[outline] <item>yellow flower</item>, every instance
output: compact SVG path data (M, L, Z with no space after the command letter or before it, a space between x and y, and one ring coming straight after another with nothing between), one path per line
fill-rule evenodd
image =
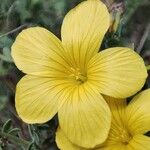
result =
M142 92L133 98L129 104L127 106L126 100L120 100L113 98L107 97L106 99L110 107L112 114L112 122L110 132L108 138L104 144L100 146L97 146L97 148L93 148L93 150L149 150L150 148L150 137L149 137L145 135L149 130L150 132L150 89L149 89ZM61 150L88 150L87 148L83 148L75 145L70 142L67 138L62 130L63 129L58 128L56 135L56 141L58 145Z
M98 53L102 41L105 34L109 27L110 19L108 11L105 5L98 0L89 0L81 3L67 14L63 22L61 31L62 41L46 29L39 27L32 27L21 32L16 39L12 47L12 56L17 67L25 73L27 74L17 85L15 102L17 113L22 120L27 123L43 123L49 120L58 112L59 123L64 132L71 141L81 146L88 147L93 147L98 144L104 142L107 138L111 123L111 114L107 104L100 93L119 98L127 97L135 93L141 89L147 76L146 69L142 58L131 49L122 47L111 48Z

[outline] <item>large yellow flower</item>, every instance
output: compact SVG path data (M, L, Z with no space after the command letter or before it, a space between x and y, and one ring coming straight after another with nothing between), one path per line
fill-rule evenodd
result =
M16 98L15 102L17 111L20 118L27 123L43 123L49 121L58 111L59 122L62 129L69 139L73 142L81 146L88 147L93 147L98 144L103 142L107 138L110 127L111 118L110 109L100 93L119 98L127 97L139 91L143 85L147 76L147 73L142 58L131 49L121 47L111 48L98 53L102 41L105 34L109 27L110 20L108 11L105 5L98 0L89 0L83 2L67 14L63 22L61 31L62 41L46 29L39 27L32 27L21 32L16 39L12 47L12 56L17 67L25 73L28 74L17 84Z
M112 114L112 122L110 132L108 138L105 143L100 146L96 146L98 147L89 150L150 150L150 137L149 137L145 135L149 130L150 132L150 89L149 89L142 92L133 98L133 99L127 106L126 100L120 100L112 98L108 98L108 96L106 99L110 107ZM75 145L71 143L65 135L63 131L59 128L56 135L56 141L58 145L61 150L88 150L87 148L83 148Z

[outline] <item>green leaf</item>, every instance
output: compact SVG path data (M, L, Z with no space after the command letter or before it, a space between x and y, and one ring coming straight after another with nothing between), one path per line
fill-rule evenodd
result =
M27 149L28 150L33 150L34 143L32 142Z
M3 95L2 95L0 97L0 111L4 109L7 103L7 99L8 101L7 96ZM1 93L0 92L0 94L1 94Z
M9 47L12 45L13 41L12 39L7 36L2 36L4 37L0 37L0 44L0 48ZM0 33L0 36L4 35L1 33Z
M133 18L131 18L134 13L140 5L144 3L148 3L149 0L142 0L144 1L136 0L131 0L133 1L129 0L126 0L126 8L127 8L125 12L124 18L124 22L125 24L128 23L129 20L131 19Z
M10 134L15 135L19 134L17 133L20 132L20 129L18 128L14 128L12 129L11 129L7 132Z
M3 76L7 74L12 68L12 66L9 62L9 64L5 62L0 59L0 75Z
M6 121L2 128L2 132L7 133L8 133L8 132L12 126L12 122L10 118L9 120Z
M10 53L10 49L8 47L4 47L3 50L3 54L0 54L0 59L7 62L13 62L13 60Z

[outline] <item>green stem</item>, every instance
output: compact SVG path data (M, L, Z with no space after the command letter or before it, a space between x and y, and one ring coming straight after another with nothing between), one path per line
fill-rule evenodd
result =
M146 66L147 70L149 71L150 69L150 65Z
M8 133L4 133L0 131L0 135L2 138L6 138L11 142L18 145L23 146L26 148L30 145L30 142L17 137L9 134Z

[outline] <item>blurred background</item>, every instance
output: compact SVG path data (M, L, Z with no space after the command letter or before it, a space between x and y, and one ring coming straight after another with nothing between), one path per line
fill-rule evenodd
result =
M58 123L56 115L51 121L41 125L28 125L22 122L18 117L16 113L14 104L15 88L17 83L23 75L15 66L12 59L10 54L11 50L11 46L19 32L24 29L33 26L41 26L46 28L52 32L60 38L60 31L62 22L65 15L68 11L83 0L0 0L0 150L19 150L23 149L34 150L57 150L55 142L55 133ZM133 48L138 53L142 56L144 60L146 65L150 65L150 1L148 0L102 0L107 6L111 14L112 19L110 28L104 39L101 49L117 46L124 46ZM150 78L148 77L147 81L143 89L150 87Z

